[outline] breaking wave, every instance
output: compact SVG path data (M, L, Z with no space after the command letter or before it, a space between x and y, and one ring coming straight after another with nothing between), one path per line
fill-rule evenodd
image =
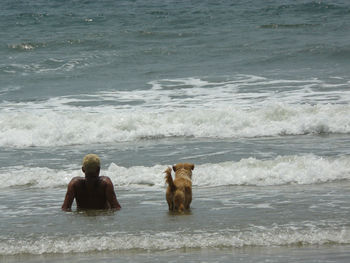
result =
M280 156L270 160L261 160L253 158L243 159L237 162L227 162L212 164L208 163L206 164L196 165L193 176L193 183L195 187L239 185L262 186L267 186L293 184L314 184L338 181L341 180L350 180L350 157L346 156L334 158L319 157L311 154L303 156ZM0 188L28 186L38 188L65 187L74 176L83 176L82 172L78 169L64 170L57 170L46 168L33 168L18 166L4 168L0 170L2 181ZM163 172L168 165L156 165L151 167L139 166L135 166L127 168L111 163L107 169L101 171L101 175L109 176L118 187L152 187L158 189L163 189L165 185Z
M227 229L213 233L209 233L205 231L196 231L195 233L177 232L166 232L152 233L144 232L136 234L113 232L109 232L102 236L84 235L75 235L67 237L43 236L37 239L32 239L11 240L4 242L0 240L0 255L35 254L58 253L79 253L105 251L149 250L155 251L159 251L171 249L194 248L239 248L249 246L253 247L256 246L264 247L271 246L297 246L337 244L350 244L350 232L348 228L336 229L322 229L315 227L308 229L298 229L290 226L282 227L268 229L254 228L244 231L232 229Z
M91 112L58 112L51 110L40 112L3 112L0 116L0 147L58 146L99 143L107 143L170 137L225 138L244 138L289 135L320 134L342 133L346 134L350 133L349 105L297 105L275 104L260 108L244 109L236 107L218 107L214 109L200 109L171 111L158 113L144 111L122 112L117 111L101 113Z

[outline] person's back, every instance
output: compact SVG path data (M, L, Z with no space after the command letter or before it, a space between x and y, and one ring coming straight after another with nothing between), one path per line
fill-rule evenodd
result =
M76 177L72 179L68 185L66 196L64 202L62 206L62 210L70 211L74 198L76 199L77 208L80 209L120 209L121 207L119 203L116 198L113 184L109 177L103 176L99 177L100 167L100 163L99 159L97 155L89 154L84 157L82 170L85 174L85 178L83 177Z

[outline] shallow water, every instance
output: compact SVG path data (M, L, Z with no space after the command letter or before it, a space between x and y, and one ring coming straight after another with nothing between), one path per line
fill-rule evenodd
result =
M99 211L66 213L59 210L64 190L22 189L2 191L2 204L7 202L7 207L2 207L2 220L8 227L2 230L1 251L3 255L20 255L31 254L44 256L31 258L39 261L43 258L54 258L63 253L75 260L80 257L79 253L88 253L95 259L105 254L111 260L115 257L140 259L140 254L146 254L150 259L155 252L161 258L172 260L172 254L178 251L186 258L207 253L212 256L222 251L223 261L229 260L230 253L238 253L239 256L245 250L255 252L264 249L271 252L301 249L302 255L316 249L337 250L350 242L349 215L350 211L349 200L349 184L344 182L318 185L293 185L260 187L252 186L193 187L194 199L191 211L182 216L168 212L163 189L155 189L146 191L142 189L117 189L117 194L124 209L117 212L105 212ZM16 196L16 207L4 199L12 195ZM5 260L18 259L18 257L6 257ZM256 257L246 259L255 261ZM263 258L265 253L258 256Z

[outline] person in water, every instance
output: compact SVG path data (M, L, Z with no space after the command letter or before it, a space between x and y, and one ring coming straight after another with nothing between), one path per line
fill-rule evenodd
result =
M99 176L100 170L100 159L97 155L93 154L89 154L84 157L82 167L85 177L74 177L68 185L67 191L64 202L62 206L62 210L67 211L71 211L71 206L75 198L77 206L77 209L112 209L119 210L121 207L116 197L113 184L110 178L106 176Z

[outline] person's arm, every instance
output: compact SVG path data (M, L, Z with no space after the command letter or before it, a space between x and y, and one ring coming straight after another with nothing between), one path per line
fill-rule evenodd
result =
M105 177L104 180L106 183L106 197L111 209L115 209L117 210L121 209L121 207L116 197L115 190L114 192L114 187L112 182L109 177Z
M71 207L75 197L74 186L74 179L72 179L68 185L67 190L67 192L65 196L65 199L61 208L64 211L71 211Z

